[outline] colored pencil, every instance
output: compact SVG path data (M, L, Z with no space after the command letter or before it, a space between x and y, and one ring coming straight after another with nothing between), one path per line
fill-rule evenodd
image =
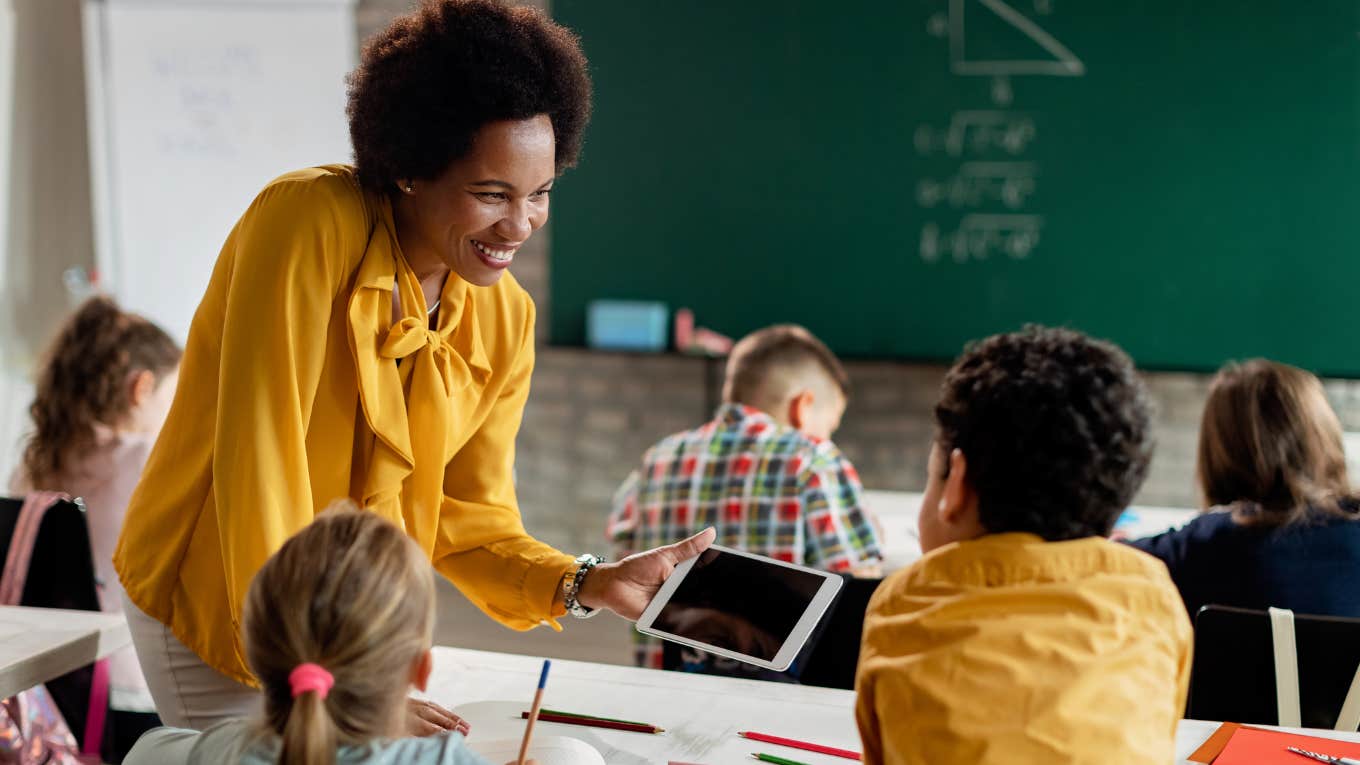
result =
M541 721L629 731L656 734L663 733L664 729L653 725L619 722L575 715L563 715L551 714L540 711L538 717ZM524 718L529 717L530 712L524 712L520 715Z
M649 724L637 721L605 717L565 711L546 709L540 710L540 714L552 715L562 717L574 717L583 719L598 720L635 725L652 727Z
M550 665L550 660L544 659L539 681L530 712L526 713L527 723L517 760L517 765L524 765L534 725L539 715Z
M739 731L738 735L747 739L780 745L855 760L862 760L859 752L822 745L803 741L766 734L748 731Z
M774 763L776 765L808 765L804 763L764 753L753 753L751 757L764 762Z

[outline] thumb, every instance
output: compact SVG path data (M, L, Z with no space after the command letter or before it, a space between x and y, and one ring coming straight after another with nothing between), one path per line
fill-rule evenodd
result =
M716 537L716 529L710 527L680 542L671 545L665 548L672 565L697 556L709 547L714 541Z

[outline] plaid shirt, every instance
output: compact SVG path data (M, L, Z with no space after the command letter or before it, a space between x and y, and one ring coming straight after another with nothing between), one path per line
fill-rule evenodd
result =
M882 559L875 525L862 505L862 488L857 472L835 445L781 425L758 409L725 403L712 421L694 430L668 436L646 452L641 468L632 473L616 493L607 531L617 559L639 551L677 542L711 525L717 530L717 543L784 561L840 572ZM640 666L661 667L660 643L638 634L636 659Z

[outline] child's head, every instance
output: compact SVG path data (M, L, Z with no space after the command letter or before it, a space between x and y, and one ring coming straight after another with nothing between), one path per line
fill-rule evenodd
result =
M727 364L724 401L743 404L762 410L781 424L795 428L813 437L827 440L838 427L848 399L850 381L839 361L824 344L804 328L794 325L775 325L755 332L741 339L734 347Z
M83 303L61 329L46 355L38 378L35 398L30 408L35 430L27 445L24 457L25 472L33 486L41 487L60 478L67 467L94 441L96 424L121 432L158 433L174 394L181 349L162 329L141 316L121 311L111 299L96 296Z
M1337 500L1350 492L1340 422L1326 399L1322 385L1312 373L1287 365L1259 359L1225 366L1213 380L1201 422L1197 472L1204 500L1209 505L1247 504L1251 512L1241 515L1244 520L1276 525L1298 518L1310 508L1337 512Z
M370 512L343 507L326 511L288 541L264 564L253 580L246 601L242 627L248 664L264 689L266 725L283 739L279 762L306 764L333 763L338 746L402 735L406 695L412 686L424 690L432 667L430 656L435 606L432 569L419 547L399 528ZM306 689L319 680L325 692Z
M935 413L937 427L919 524L922 547L927 550L990 533L1029 532L1051 541L1106 535L1146 476L1152 449L1149 397L1129 357L1116 346L1070 330L1030 326L1019 332L993 336L968 347L946 375Z

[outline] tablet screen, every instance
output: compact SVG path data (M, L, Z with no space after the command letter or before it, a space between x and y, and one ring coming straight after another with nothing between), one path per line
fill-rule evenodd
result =
M768 661L773 659L798 623L824 582L824 578L815 574L745 556L709 549L700 555L652 624L653 628L684 638L734 651Z

